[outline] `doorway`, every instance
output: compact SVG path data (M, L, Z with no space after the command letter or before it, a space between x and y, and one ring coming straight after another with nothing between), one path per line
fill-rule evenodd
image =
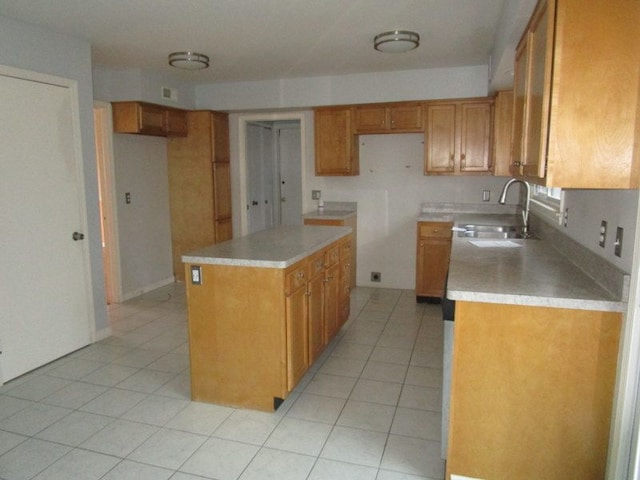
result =
M112 116L111 105L106 102L95 101L94 106L94 120L99 201L100 221L102 239L102 252L105 282L105 296L107 304L118 303L121 299L121 285L119 263L119 250L117 238L117 217L114 163L112 141Z
M232 138L232 158L235 158L233 148L237 148L237 164L232 166L232 195L237 214L234 214L234 232L238 232L236 236L243 236L250 233L250 219L252 202L260 200L251 198L249 191L250 176L254 166L249 167L248 148L249 125L256 124L271 128L272 134L275 127L279 128L281 137L295 136L296 142L287 145L296 145L290 149L281 149L282 157L289 156L286 167L279 167L278 177L272 176L273 190L268 198L273 211L270 215L281 215L274 220L273 226L286 222L294 222L293 216L298 223L302 223L302 213L304 204L302 195L306 172L305 164L310 153L307 149L308 140L307 125L312 124L312 113L307 111L289 111L287 112L255 113L241 113L231 117L238 129L231 128ZM291 195L285 190L285 202L281 202L282 181L279 176L283 172L291 172L291 182L284 178L285 186L291 186L292 192L299 192L300 200L286 201ZM296 207L282 211L281 205L285 203ZM277 142L272 142L272 148L276 148ZM290 151L295 151L295 155L289 155ZM282 221L284 214L288 220Z
M246 205L248 228L248 233L252 233L279 225L294 225L302 223L302 164L301 131L299 120L263 121L248 121L246 125L245 145L246 149L246 186L247 190Z

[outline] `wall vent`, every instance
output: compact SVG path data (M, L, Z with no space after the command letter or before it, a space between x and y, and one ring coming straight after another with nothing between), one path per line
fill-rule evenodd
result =
M177 102L178 98L177 97L177 90L174 88L165 87L161 87L161 98L164 100L168 100L172 101Z

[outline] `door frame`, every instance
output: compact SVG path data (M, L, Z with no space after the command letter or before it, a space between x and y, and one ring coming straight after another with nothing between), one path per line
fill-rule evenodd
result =
M248 215L245 207L248 200L247 182L246 133L248 123L264 121L285 121L298 120L300 125L301 161L301 183L303 187L303 206L304 204L304 188L306 176L306 157L307 153L306 136L307 123L304 111L296 111L292 112L252 113L238 114L238 162L239 200L237 207L239 212L240 236L248 235Z
M101 230L108 246L108 262L104 264L105 282L105 291L107 303L120 303L122 299L122 291L120 261L120 254L118 238L118 224L114 158L113 149L112 108L110 103L101 101L94 101L94 118L98 116L99 120L94 126L96 141L96 154L98 181L100 191L103 216L100 220Z
M77 206L78 206L81 231L89 232L88 224L85 181L84 177L85 173L82 150L80 120L79 88L76 80L13 67L0 64L0 75L28 81L52 85L69 89L70 95L71 110L73 137L72 141L74 162L76 167ZM96 336L95 309L92 287L91 259L88 244L84 241L82 251L82 258L84 274L86 280L83 297L86 304L88 335L89 342L94 341ZM4 381L2 370L0 365L0 386Z

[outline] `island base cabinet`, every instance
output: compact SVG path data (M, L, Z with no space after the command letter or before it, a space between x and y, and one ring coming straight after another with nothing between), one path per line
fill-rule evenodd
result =
M284 269L277 269L214 265L201 265L201 286L187 282L187 292L192 400L273 412L276 407L275 402L286 397L288 391L287 352L285 312ZM190 278L190 264L186 264L186 278Z
M568 479L603 479L605 472L621 322L621 313L510 305L460 302L456 304L455 331L447 470L447 479L453 474L496 480L521 478Z

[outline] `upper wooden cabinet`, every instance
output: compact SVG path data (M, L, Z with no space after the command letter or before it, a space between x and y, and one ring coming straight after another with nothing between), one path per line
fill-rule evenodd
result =
M423 117L423 104L420 102L401 102L403 103L388 104L359 105L355 107L355 132L359 134L390 133L407 133L416 132L420 133L424 130Z
M492 130L492 114L493 104L491 99L438 102L430 102L425 105L426 116L425 150L425 175L440 174L454 175L459 174L487 174L491 172Z
M315 131L315 171L317 176L346 176L359 174L358 149L358 143L353 130L353 107L328 107L316 109L314 113Z
M139 134L157 136L186 136L188 131L187 120L187 111L143 102L129 101L125 102L112 102L112 108L114 132L119 133Z
M578 0L540 0L517 48L514 75L514 112L512 164L518 174L535 183L564 188L638 188L640 180L634 158L634 148L640 72L640 43L637 39L637 26L640 22L640 2L633 0L586 2Z

